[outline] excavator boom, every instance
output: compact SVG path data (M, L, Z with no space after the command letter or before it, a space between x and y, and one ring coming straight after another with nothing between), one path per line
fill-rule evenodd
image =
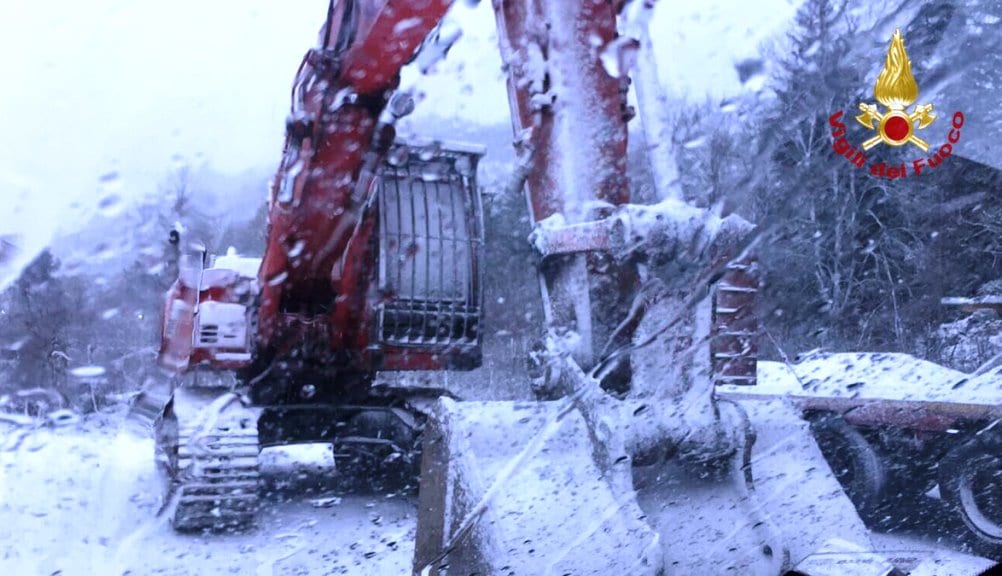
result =
M282 162L274 181L270 200L267 244L258 279L261 290L255 338L255 362L251 376L273 368L276 358L290 363L293 350L297 351L295 365L286 367L298 379L311 369L328 376L331 369L374 370L379 362L368 353L373 329L366 308L373 295L369 288L375 259L377 172L395 136L392 123L381 117L398 82L400 69L412 56L449 7L449 0L403 1L332 1L317 46L306 54L296 78Z

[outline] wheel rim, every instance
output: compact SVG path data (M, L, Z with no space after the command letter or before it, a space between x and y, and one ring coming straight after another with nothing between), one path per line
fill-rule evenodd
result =
M974 529L996 542L1002 542L1002 460L991 455L985 455L970 460L961 474L958 488L959 498L965 518Z

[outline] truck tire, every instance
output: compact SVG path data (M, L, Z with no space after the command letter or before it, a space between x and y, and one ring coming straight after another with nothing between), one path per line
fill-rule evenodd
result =
M979 551L997 555L1002 549L1002 434L985 432L972 438L950 450L939 463L939 477L941 497L957 513L975 540L975 546Z
M811 419L811 430L822 452L839 482L863 519L867 521L876 520L880 514L881 506L886 499L887 485L887 470L879 455L869 441L858 431L837 414L823 414Z

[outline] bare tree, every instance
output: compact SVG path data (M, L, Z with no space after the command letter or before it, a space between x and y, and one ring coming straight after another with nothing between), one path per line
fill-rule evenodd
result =
M64 398L69 390L68 369L78 352L74 345L74 337L81 322L81 306L84 311L82 285L57 276L58 262L47 249L41 253L23 272L8 294L4 308L5 321L2 325L2 339L11 358L11 371L8 379L10 392L37 389L53 391Z

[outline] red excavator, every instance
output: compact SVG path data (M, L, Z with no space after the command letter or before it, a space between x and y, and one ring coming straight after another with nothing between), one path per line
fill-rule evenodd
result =
M306 53L294 84L283 159L270 194L267 245L263 259L206 256L201 249L180 242L179 277L167 296L159 363L175 373L171 396L157 428L158 460L167 474L175 528L187 529L243 523L252 517L256 496L258 447L297 442L333 442L340 462L416 464L415 397L376 391L371 386L376 371L468 369L481 365L482 225L476 174L481 151L471 148L395 143L393 121L414 107L405 95L393 96L400 69L414 54L448 8L448 1L397 3L332 1L317 47ZM198 419L207 406L213 406L211 423Z
M476 178L479 148L395 142L394 122L414 107L407 94L397 91L400 71L421 50L442 51L450 36L436 32L451 0L332 0L316 47L306 54L294 83L283 158L270 194L267 245L263 258L212 257L177 234L179 277L166 298L159 363L171 372L171 395L156 424L157 459L167 481L166 508L178 530L244 525L253 519L258 497L258 451L264 446L303 442L331 443L342 474L387 480L412 477L421 462L414 574L669 574L843 574L848 557L856 574L899 575L901 567L873 552L868 533L794 408L779 400L743 404L714 394L716 383L754 384L754 227L739 217L693 207L668 194L656 205L631 204L626 166L629 70L644 46L651 2L494 0L518 159L515 184L528 195L547 333L537 355L544 375L537 403L454 401L446 391L392 389L372 384L377 371L474 369L481 364L483 228ZM680 291L655 278L650 265L669 260L700 270Z

